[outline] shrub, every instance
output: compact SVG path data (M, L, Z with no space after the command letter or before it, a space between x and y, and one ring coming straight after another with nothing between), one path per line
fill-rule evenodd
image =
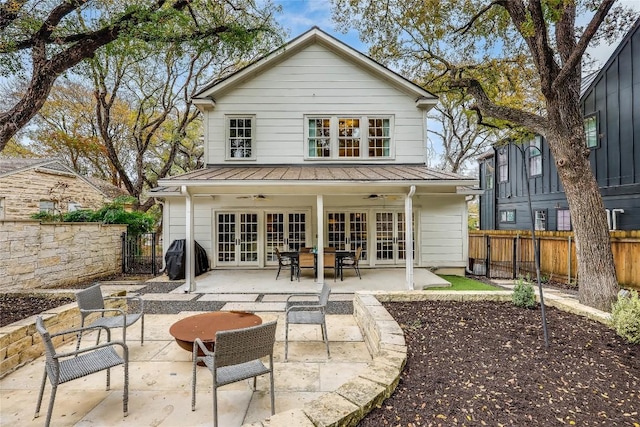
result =
M91 210L79 210L70 212L64 214L63 219L64 222L96 222L95 217L94 219L95 213Z
M40 212L32 215L31 218L49 222L59 221L70 222L100 222L104 224L126 224L128 233L132 235L137 235L152 231L156 221L153 214L136 211L129 212L125 210L124 204L129 202L130 197L119 197L111 203L105 205L97 211L87 209L70 212L63 215L58 215L45 212Z
M615 329L617 334L632 344L640 344L640 299L637 291L633 290L628 295L620 294L617 300L612 306L611 326Z
M35 213L31 215L31 218L37 220L44 222L55 222L60 221L61 217L59 215L45 211L40 211L42 212Z
M512 296L512 303L518 307L525 308L535 308L537 304L536 301L534 289L532 285L529 282L522 278L519 278L516 283Z

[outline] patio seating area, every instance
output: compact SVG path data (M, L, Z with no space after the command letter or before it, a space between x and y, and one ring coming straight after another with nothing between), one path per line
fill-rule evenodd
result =
M199 380L197 384L198 404L195 411L191 411L192 354L181 348L169 333L169 326L181 319L197 313L183 312L177 315L145 314L145 342L143 346L136 340L129 341L129 415L123 418L122 405L123 382L122 367L111 368L111 390L105 391L105 373L101 372L61 385L58 389L51 424L58 426L107 425L136 426L144 425L165 426L187 425L192 426L211 425L213 420L212 381L206 367L198 367ZM277 320L276 341L274 349L275 410L279 413L298 408L328 392L333 391L365 369L372 359L353 315L327 315L326 320L331 349L331 359L327 359L326 348L317 325L298 325L289 332L289 361L284 363L284 312L259 312L263 322ZM33 418L44 367L44 355L0 380L3 403L0 416L3 425L43 426L44 418ZM252 379L223 386L218 390L218 409L219 425L231 427L263 420L271 415L269 385L269 376L258 377L256 392L252 392ZM135 336L140 333L141 326L139 322L127 328ZM95 336L87 335L82 341L95 346ZM46 408L51 385L47 383L43 403ZM112 339L121 339L122 329L113 329ZM71 344L58 348L61 352L74 350L75 346Z

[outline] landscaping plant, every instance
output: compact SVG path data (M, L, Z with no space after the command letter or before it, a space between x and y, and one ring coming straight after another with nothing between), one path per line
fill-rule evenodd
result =
M611 326L615 329L617 334L632 344L640 344L640 300L638 292L634 290L626 294L619 295L617 300L612 306Z
M514 305L518 307L531 309L536 307L537 303L536 302L535 294L533 286L526 280L521 277L517 280L512 296L512 301Z

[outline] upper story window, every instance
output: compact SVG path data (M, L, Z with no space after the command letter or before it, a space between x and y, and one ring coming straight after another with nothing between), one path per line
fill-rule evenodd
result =
M485 168L485 189L493 189L494 185L494 172L493 174L494 169L492 165L488 162L485 162L484 166Z
M597 119L596 114L584 117L584 126L586 138L586 146L590 148L596 148L598 145Z
M307 117L306 121L307 147L307 158L344 159L381 158L392 158L391 140L392 119L388 117L346 116L325 116L323 117Z
M228 116L226 119L227 127L227 155L229 159L255 159L255 116Z
M508 156L506 147L498 150L497 157L497 163L499 182L504 182L508 181Z
M315 118L308 120L308 145L309 149L308 156L310 157L327 158L331 157L331 136L330 131L331 127L329 118Z
M541 144L542 136L537 135L530 141L529 156L529 176L536 176L542 174L542 157Z
M390 119L386 118L368 118L368 143L369 157L390 157L390 147L391 143L390 130Z
M556 227L558 231L570 231L571 229L570 213L569 209L558 209L557 212L557 227Z

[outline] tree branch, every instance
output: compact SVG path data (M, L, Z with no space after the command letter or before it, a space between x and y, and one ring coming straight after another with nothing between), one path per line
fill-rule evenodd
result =
M498 5L500 6L504 6L504 0L494 0L486 6L481 9L478 13L471 17L468 23L463 26L459 28L454 30L455 33L459 33L462 35L466 34L472 27L476 20L480 18L484 14L494 6Z
M563 65L561 70L552 83L552 89L557 91L574 69L580 62L591 40L595 34L616 0L603 0L598 9L587 26L568 59Z
M506 120L511 122L531 129L544 136L548 126L546 120L541 116L514 108L497 105L490 100L481 85L480 82L474 79L467 79L462 78L451 81L450 86L464 89L475 98L478 110L483 114L498 119Z

